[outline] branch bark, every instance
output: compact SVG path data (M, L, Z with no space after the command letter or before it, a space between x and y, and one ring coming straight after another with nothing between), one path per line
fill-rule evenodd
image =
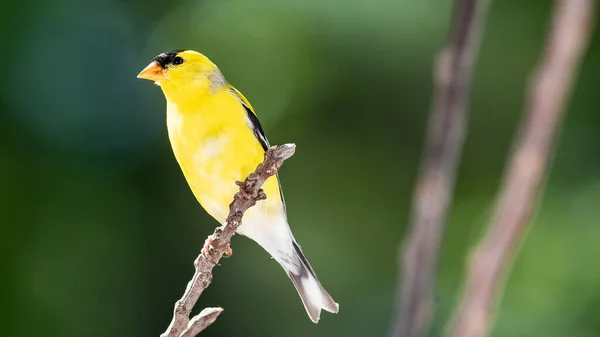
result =
M479 48L487 9L488 0L456 0L452 25L447 44L438 56L435 66L435 94L429 119L427 143L422 162L421 171L414 191L410 231L405 240L402 260L403 266L399 279L397 306L393 336L402 337L415 337L427 335L434 310L435 282L439 251L444 230L446 217L453 193L453 184L466 133L468 100L472 74Z
M593 20L594 0L557 0L545 50L539 63L529 90L528 100L519 133L516 138L515 147L505 178L495 213L491 221L488 231L475 252L467 278L465 290L454 325L449 331L448 337L482 337L488 334L493 324L492 312L495 298L501 290L509 265L528 227L540 192L550 159L553 142L556 136L564 114L564 107L572 87L572 83L589 40Z
M267 198L261 188L266 180L277 173L283 162L292 156L295 151L295 144L285 144L280 146L273 146L265 152L265 159L256 169L254 173L249 175L244 182L235 182L240 187L229 207L229 214L224 225L215 229L214 233L209 236L201 253L194 262L195 272L182 297L176 302L171 323L161 337L192 337L197 335L205 328L214 322L223 309L219 308L207 308L190 320L189 316L200 295L210 285L212 278L212 270L219 262L223 255L231 255L230 242L231 238L242 223L243 214L258 201Z

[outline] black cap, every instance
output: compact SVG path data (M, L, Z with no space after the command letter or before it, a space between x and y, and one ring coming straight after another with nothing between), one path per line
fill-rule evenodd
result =
M179 53L185 50L173 50L175 51L171 51L157 55L153 60L159 63L161 67L166 68L168 64L169 65L173 63L173 61L177 55Z

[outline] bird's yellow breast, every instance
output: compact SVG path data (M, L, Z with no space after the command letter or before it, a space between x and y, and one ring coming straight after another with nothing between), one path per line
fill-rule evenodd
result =
M228 207L238 189L234 182L243 180L264 160L264 151L247 122L246 112L238 98L224 87L216 93L201 94L185 100L167 101L167 122L169 137L176 158L194 195L207 212L221 223L223 223L229 211ZM268 215L279 216L283 210L283 205L279 194L277 178L272 176L262 187L268 196L267 200L259 202L254 213L261 212L263 217Z

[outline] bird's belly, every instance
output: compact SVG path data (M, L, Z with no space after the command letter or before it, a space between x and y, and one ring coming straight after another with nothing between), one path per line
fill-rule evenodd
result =
M194 144L180 144L180 146L174 146L175 154L189 185L198 201L206 211L220 223L224 223L229 211L229 205L233 200L234 195L239 189L235 182L244 180L256 167L263 159L264 152L254 138L246 141L236 141L230 137L226 131L212 137L208 137ZM263 187L268 196L267 200L261 201L244 215L244 223L259 221L266 221L270 222L269 218L284 216L283 207L279 193L276 177L270 177Z

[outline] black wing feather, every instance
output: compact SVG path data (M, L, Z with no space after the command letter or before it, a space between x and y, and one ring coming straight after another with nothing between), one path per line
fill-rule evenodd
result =
M257 117L247 105L242 101L242 104L246 111L248 120L251 127L255 136L260 143L265 152L270 146L268 141L265 135L261 125Z
M266 137L262 127L257 117L250 107L239 96L235 90L230 90L238 99L244 108L248 119L248 123L252 130L254 135L261 145L264 151L266 151L269 149L270 145ZM286 211L286 207L281 184L278 173L277 176L280 195L283 205L284 211Z

